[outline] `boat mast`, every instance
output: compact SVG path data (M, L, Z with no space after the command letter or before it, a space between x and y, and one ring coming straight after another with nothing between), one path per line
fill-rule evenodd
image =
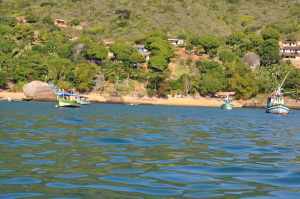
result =
M283 86L290 72L291 71L289 71L284 78L282 82L278 88L278 90L282 90L281 89Z

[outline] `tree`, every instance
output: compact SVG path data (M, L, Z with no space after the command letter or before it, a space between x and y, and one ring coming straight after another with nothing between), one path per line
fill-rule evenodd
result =
M264 40L266 40L273 39L278 41L280 37L280 35L279 31L271 27L268 27L264 29L261 34Z
M279 50L279 45L277 40L273 39L268 39L263 42L259 49L259 54L261 58L262 65L266 65L265 66L278 63L280 59Z
M108 52L108 51L103 44L90 43L90 45L89 43L85 52L85 56L90 60L96 59L97 60L101 61L107 58Z
M225 73L223 66L216 62L212 61L203 61L197 64L200 72L200 80L198 88L201 95L212 95L216 93L218 91L222 90L226 88Z
M212 56L216 55L217 51L217 49L220 45L220 40L216 37L212 35L206 35L199 38L199 43L203 48L205 52L206 53L210 55L211 56Z
M70 60L56 56L50 56L52 57L48 57L47 61L48 71L48 80L54 81L55 83L59 81L74 81L73 66Z
M254 96L258 93L258 88L255 75L247 66L241 63L237 62L233 64L226 65L226 70L227 86L227 90L235 91L236 93L236 97L246 99L250 98Z
M79 63L81 64L77 64L74 69L74 79L75 87L81 92L83 92L90 91L93 86L94 86L94 81L93 81L96 75L96 66L92 64L86 63Z
M44 59L40 54L33 52L26 52L21 56L14 60L14 71L13 80L16 82L23 82L35 80L42 80L42 81L46 79L48 72L48 68L46 64L45 63Z
M173 55L173 50L166 38L163 34L159 33L154 33L147 38L146 39L146 43L145 47L149 50L151 51L151 55L152 55L150 58L149 64L152 69L160 71L164 71L167 67L170 61L170 59Z
M165 58L165 57L158 55L154 56L152 56L149 62L149 66L153 69L157 71L161 71L161 72L165 70L168 66L168 63L166 59Z
M226 40L226 44L239 56L241 57L245 54L248 49L250 43L251 43L249 39L245 33L243 32L235 32L229 36Z
M238 58L238 56L230 50L228 49L224 49L220 51L218 55L220 60L224 63L230 63L236 61Z
M141 63L145 61L143 56L134 48L128 44L124 42L117 42L113 44L110 50L113 52L116 58L116 59L121 61L127 66L133 66L134 64Z

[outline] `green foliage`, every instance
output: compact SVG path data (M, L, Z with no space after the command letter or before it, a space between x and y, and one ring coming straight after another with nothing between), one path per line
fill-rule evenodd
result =
M152 56L149 62L149 66L150 65L152 69L159 71L163 71L167 68L168 64L168 62L165 58L164 56L156 55L154 56Z
M171 90L176 92L176 94L181 94L185 96L196 93L198 89L199 81L200 78L195 76L192 76L188 74L182 74L179 79L171 81L170 84Z
M275 64L278 63L280 58L279 53L279 45L277 40L273 39L268 39L263 42L259 50L259 56L260 54L262 64L266 66L267 65Z
M22 86L25 82L37 79L45 81L52 81L62 88L68 89L75 88L83 92L90 91L94 84L94 78L101 69L106 80L117 84L125 80L137 80L147 85L148 92L153 95L164 96L171 92L187 95L199 92L203 95L212 95L218 91L237 91L237 98L248 98L260 93L269 92L281 79L287 71L291 71L290 77L286 83L286 90L293 91L299 87L299 71L284 65L277 65L280 60L278 48L278 38L299 38L299 4L283 1L276 2L270 1L257 2L253 1L230 0L202 1L189 1L183 0L174 2L162 1L147 1L147 10L135 8L142 8L146 1L142 0L129 3L127 1L115 2L94 0L87 3L81 0L43 1L26 1L13 0L9 1L1 1L0 6L0 86L4 87L8 80ZM198 63L196 68L193 62L189 64L191 74L185 74L176 80L171 80L168 66L174 53L173 48L169 43L165 31L172 36L176 35L187 40L189 53L202 52L209 54L211 58L217 55L222 63L211 61L203 61ZM247 67L240 63L240 58L248 51L259 53L263 66L257 71L252 71ZM132 42L136 40L142 41L151 53L147 71L138 67L145 62L144 58L133 46ZM52 23L59 13L60 18L70 22L73 27L82 22L88 22L89 26L81 30L70 27L60 29ZM107 60L108 50L102 43L102 38L110 38L128 42L116 42L110 49L115 55L114 60ZM74 45L83 44L83 48L79 50L79 58L75 59L73 55ZM26 16L28 23L17 23L15 16ZM75 37L80 37L79 41L69 41ZM74 15L80 7L80 15ZM152 30L159 30L149 35Z
M226 88L225 73L225 71L222 65L218 64L217 62L209 61L204 61L198 63L201 78L199 83L199 87L198 87L200 94L205 95L212 95L219 91L220 91Z
M17 59L14 63L15 67L14 69L13 80L16 82L23 82L35 80L45 80L48 73L48 68L45 63L43 58L40 55L33 52L28 52Z
M279 31L271 27L268 27L264 29L261 34L262 34L263 39L266 40L272 39L277 40L279 40L280 36L280 35Z
M106 59L108 54L108 50L106 48L103 44L92 43L88 43L86 48L85 53L84 51L86 57L89 59L96 59L101 61L102 60Z
M121 61L127 66L131 66L135 64L144 62L144 59L142 55L134 48L130 45L124 42L115 42L110 49L114 54L117 60Z
M206 35L199 38L199 43L203 48L205 52L206 53L210 55L211 56L215 56L217 52L218 47L220 46L220 40L216 37L212 35Z
M94 81L93 81L96 75L96 66L92 64L85 63L81 63L77 65L76 64L74 71L74 77L75 87L81 92L86 92L91 90L94 85Z
M255 75L248 67L243 64L236 62L238 63L227 65L226 74L228 85L227 89L231 91L235 91L236 93L236 98L240 98L247 99L257 95L259 89L256 81L255 80Z
M73 26L77 26L80 25L80 20L78 19L74 19L69 23Z
M73 66L70 60L56 56L53 56L49 57L46 64L47 64L48 68L48 76L47 80L50 80L56 83L60 81L66 81L70 80L70 81L74 80L73 70Z
M126 79L129 76L128 67L123 67L123 65L119 63L106 62L102 68L102 73L103 71L106 80L111 82L114 83L118 82L118 81Z
M248 51L254 51L254 52L258 51L258 50L261 45L263 41L263 38L259 35L255 33L235 32L226 38L226 43L233 51L234 52L241 57Z
M220 60L224 63L231 63L237 60L238 60L238 56L230 50L228 49L224 49L222 50L218 53L218 55Z
M152 69L160 71L164 71L167 67L171 57L173 56L173 52L172 48L168 42L166 36L160 33L154 33L147 38L146 39L146 48L151 51L151 55L149 64Z

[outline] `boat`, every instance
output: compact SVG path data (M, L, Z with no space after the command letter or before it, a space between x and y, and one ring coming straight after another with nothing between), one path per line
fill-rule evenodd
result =
M84 96L78 96L80 95L76 96L76 100L78 104L82 105L86 105L90 104L90 101L88 101L88 98Z
M227 95L224 100L224 102L221 106L221 109L228 110L232 110L233 108L233 106L231 102L233 101L228 97L230 96Z
M283 92L283 88L282 90L283 85L286 80L289 73L287 73L287 74L280 85L277 88L271 95L271 96L268 97L266 109L266 113L277 114L283 115L287 115L289 113L290 109L285 105L284 101Z
M61 92L59 93L57 93L57 103L56 107L72 107L76 108L81 106L80 105L77 101L76 98L77 95L71 93Z

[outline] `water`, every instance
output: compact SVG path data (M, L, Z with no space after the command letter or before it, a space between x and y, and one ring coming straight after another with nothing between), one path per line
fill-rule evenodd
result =
M0 102L0 198L245 198L249 199L282 198L300 198L300 112L294 110L288 117L265 114L263 109L238 109L230 111L208 108L198 108L147 106L108 105L95 104L78 109L56 109L53 103L16 103Z

